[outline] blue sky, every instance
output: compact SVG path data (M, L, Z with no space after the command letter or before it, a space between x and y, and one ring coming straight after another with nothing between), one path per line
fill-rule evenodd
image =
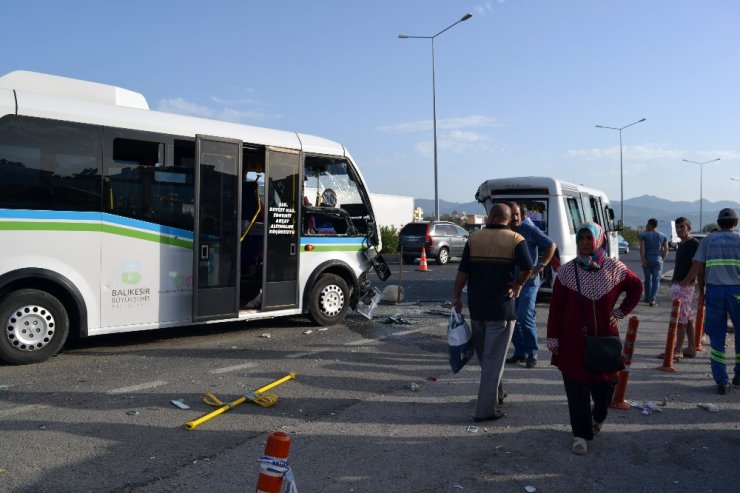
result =
M152 108L319 135L343 143L358 163L373 192L433 199L432 65L430 40L398 38L399 33L431 37L469 12L474 16L441 35L435 40L439 183L441 200L471 202L480 183L489 178L528 175L550 175L603 190L614 200L619 200L619 131L594 128L599 125L621 127L646 117L646 121L623 130L624 199L649 194L672 200L699 200L699 166L681 161L722 160L703 166L703 198L740 201L740 167L740 3L736 0L564 0L443 1L439 0L320 0L100 1L4 0L0 74L23 69L117 85L144 94Z

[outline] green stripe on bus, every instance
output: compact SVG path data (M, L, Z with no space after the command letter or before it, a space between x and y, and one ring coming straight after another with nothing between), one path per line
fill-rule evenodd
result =
M338 251L362 251L363 249L361 245L342 245L339 244L335 245L312 245L314 246L313 250L307 250L303 249L304 252L309 253L325 252Z
M0 230L33 231L67 231L90 232L101 232L112 234L185 248L192 249L192 241L176 238L104 224L98 223L77 223L55 222L23 222L7 221L5 222L0 222Z

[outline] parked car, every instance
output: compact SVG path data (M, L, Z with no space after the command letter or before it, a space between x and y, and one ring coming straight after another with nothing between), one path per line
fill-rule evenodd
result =
M619 252L620 254L625 253L623 254L628 254L630 250L629 244L622 236L618 234L617 236L618 240L618 246Z
M399 247L402 253L404 263L413 263L415 259L420 257L423 246L427 257L435 259L438 264L443 265L447 263L451 257L461 257L469 235L465 229L453 223L445 221L419 221L406 224L399 233Z

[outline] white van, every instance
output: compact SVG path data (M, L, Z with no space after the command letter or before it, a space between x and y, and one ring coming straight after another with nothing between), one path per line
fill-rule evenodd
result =
M601 225L606 233L605 248L609 256L619 258L617 234L614 225L614 212L605 193L601 191L549 177L514 177L488 180L481 184L475 196L476 200L482 204L488 213L494 203L509 202L516 202L525 206L530 220L555 242L558 249L551 265L556 269L561 264L574 259L577 251L575 236L576 228L584 222L592 221ZM551 291L554 275L551 269L545 269L541 290Z
M667 220L659 219L658 224L657 230L665 234L668 239L669 250L676 250L679 243L680 239L677 234L674 220Z

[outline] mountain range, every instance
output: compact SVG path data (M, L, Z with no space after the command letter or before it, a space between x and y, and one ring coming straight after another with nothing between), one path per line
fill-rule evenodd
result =
M644 225L650 217L660 220L671 220L682 215L691 220L694 231L699 231L699 201L672 201L649 195L624 200L624 221L625 225L635 229ZM721 209L730 207L740 211L740 203L731 201L722 201L712 202L705 199L702 203L702 225L716 223L717 215ZM476 201L463 203L449 202L440 199L440 215L448 214L454 211L467 214L485 214L485 210L481 204ZM415 207L421 207L426 217L433 215L434 209L434 200L428 199L415 199ZM611 205L615 212L615 220L620 217L620 201L612 201Z

